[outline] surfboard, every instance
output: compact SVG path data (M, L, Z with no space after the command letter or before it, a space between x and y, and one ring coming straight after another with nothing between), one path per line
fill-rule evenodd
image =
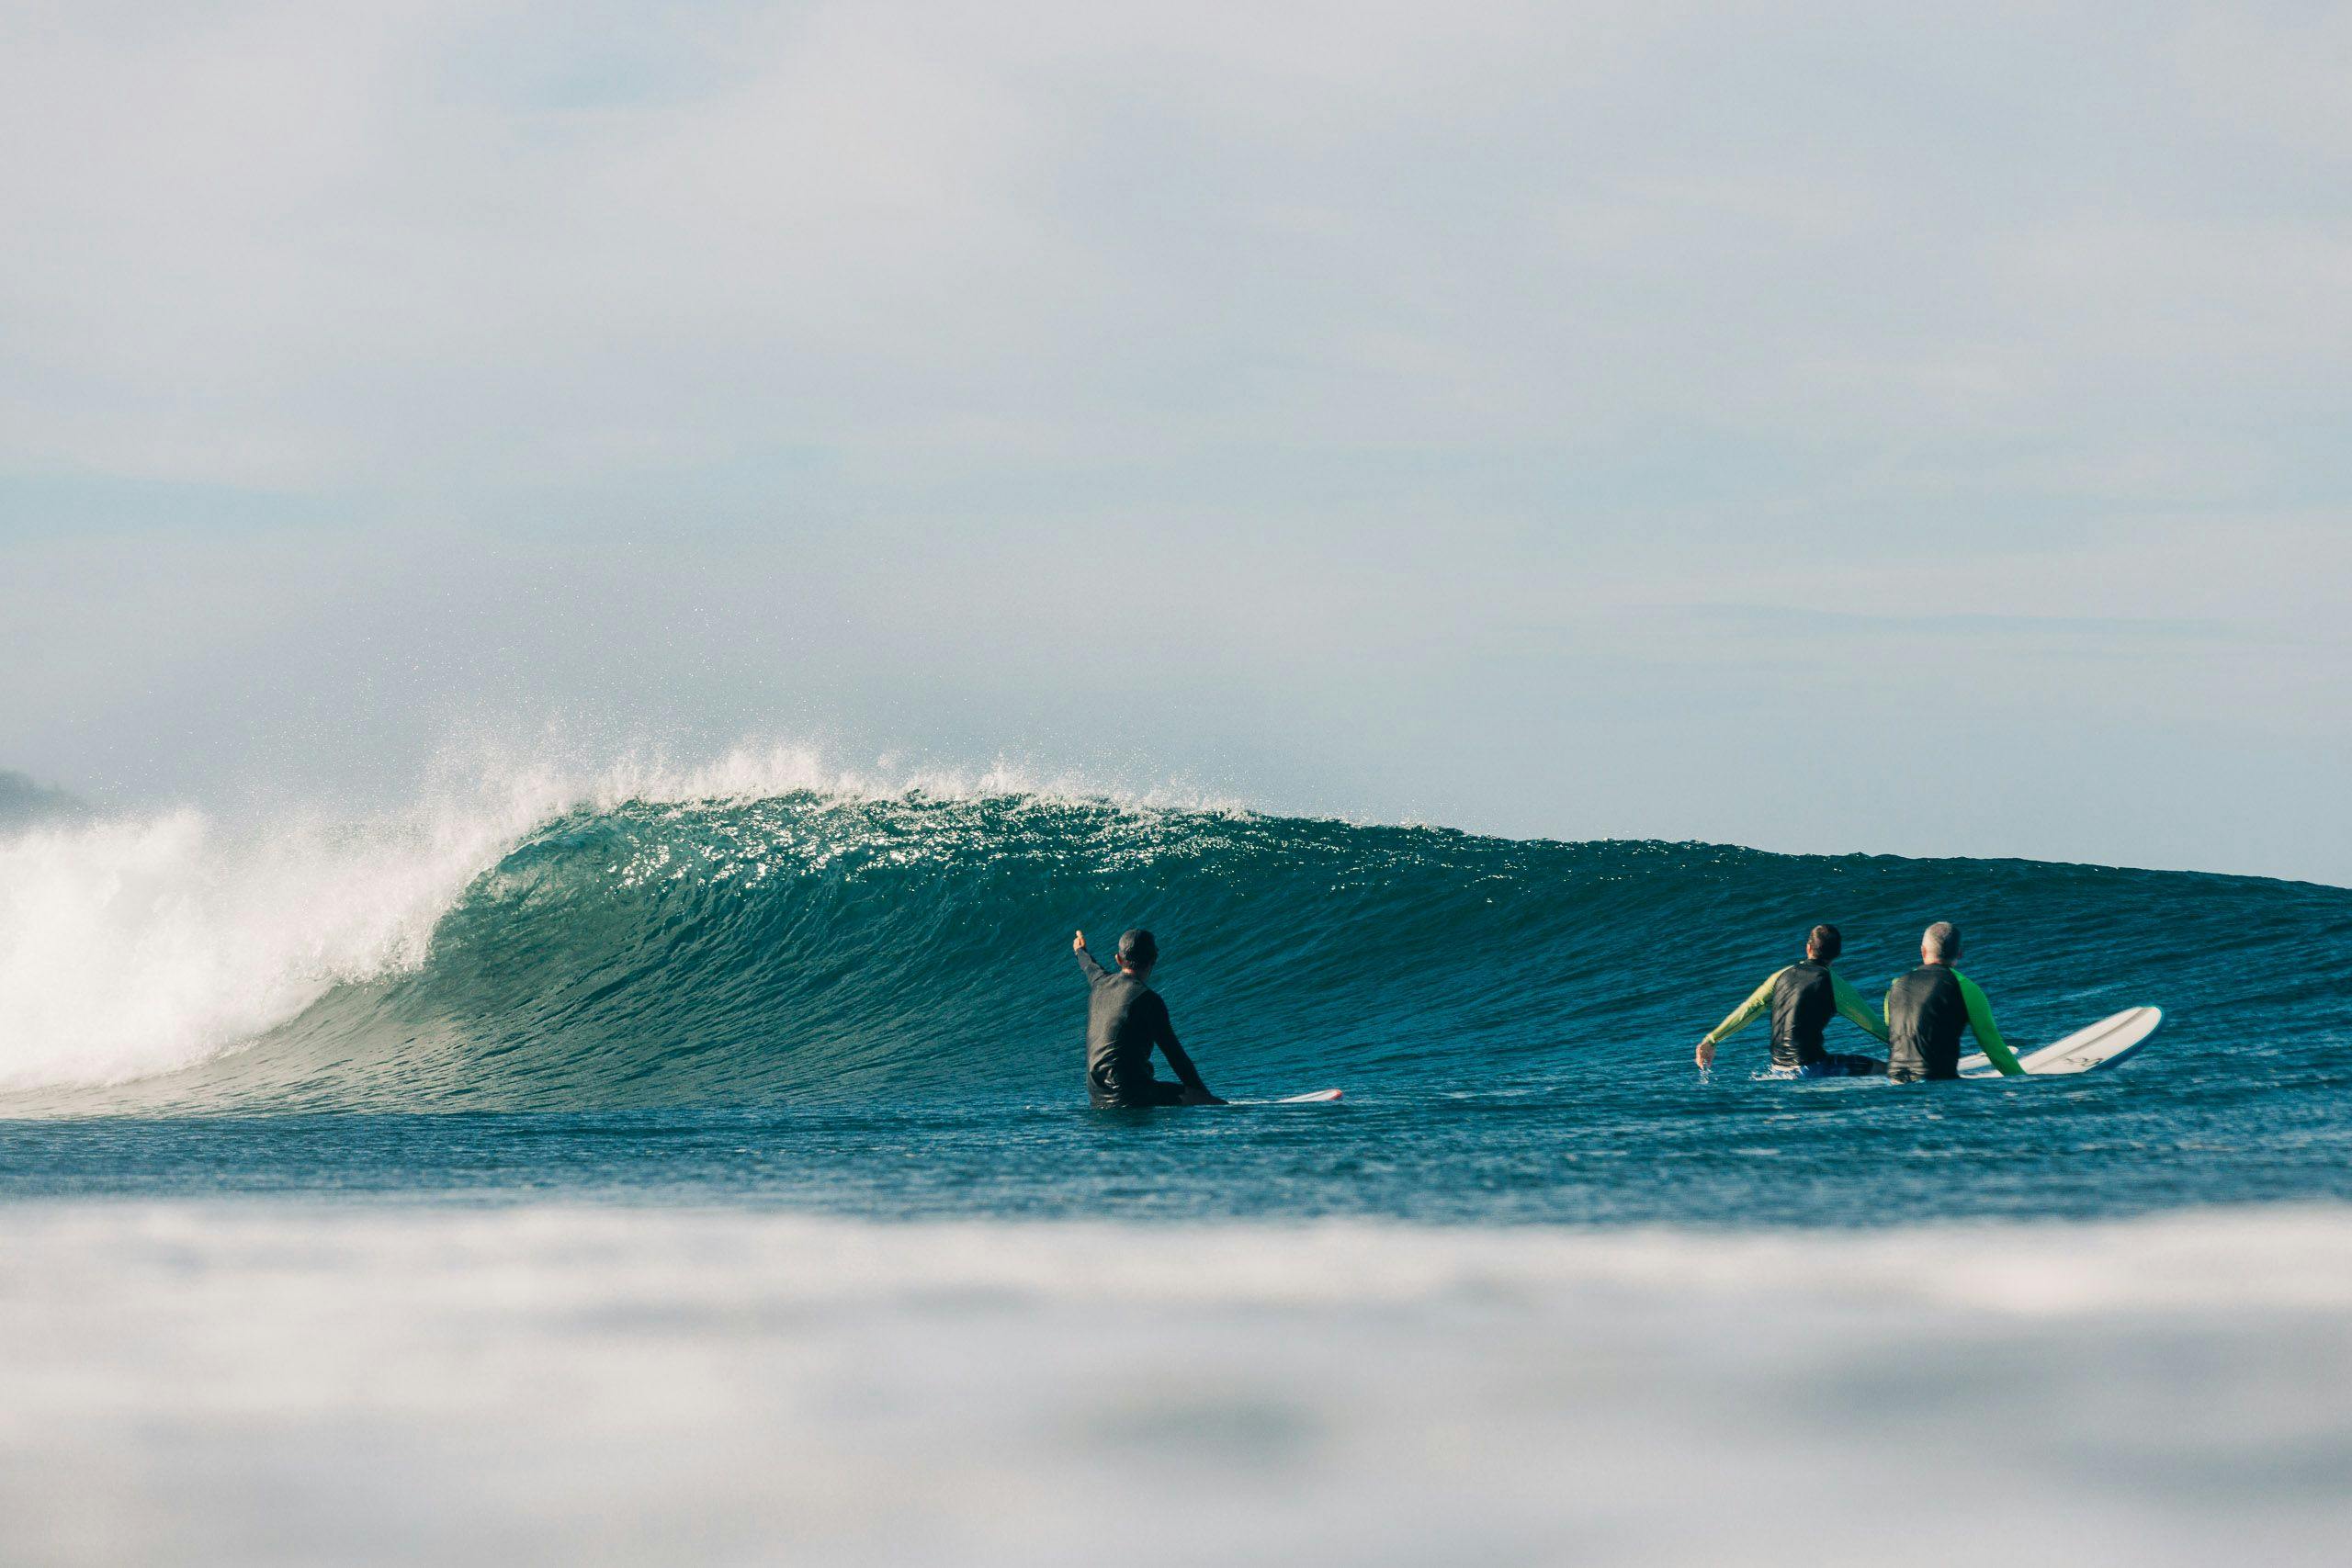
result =
M1343 1091L1338 1089L1329 1089L1273 1100L1233 1100L1226 1102L1232 1105L1274 1105L1316 1104L1335 1102L1342 1099Z
M2114 1065L2140 1049L2156 1030L2164 1018L2161 1008L2137 1007L2124 1010L2045 1046L2018 1053L2019 1065L2028 1075L2045 1076L2077 1074ZM1978 1053L1962 1058L1958 1068L1964 1077L2000 1077L1984 1054Z

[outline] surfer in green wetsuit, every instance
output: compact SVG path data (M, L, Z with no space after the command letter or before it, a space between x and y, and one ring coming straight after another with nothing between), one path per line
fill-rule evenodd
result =
M1824 1046L1825 1029L1831 1016L1842 1016L1880 1042L1889 1039L1886 1025L1867 1009L1860 995L1829 967L1842 950L1842 935L1836 926L1824 923L1814 927L1807 937L1804 960L1770 974L1740 1006L1699 1042L1694 1059L1702 1069L1712 1066L1719 1042L1769 1011L1770 1018L1770 1052L1773 1069L1814 1077L1870 1076L1886 1071L1886 1064L1873 1057L1830 1053Z
M1138 929L1123 933L1115 952L1116 972L1105 970L1087 950L1083 931L1076 932L1072 949L1090 986L1087 1075L1091 1103L1099 1108L1137 1108L1187 1104L1226 1104L1209 1090L1175 1035L1165 1001L1146 983L1159 954L1153 933ZM1171 1083L1155 1077L1150 1059L1155 1046L1166 1058L1180 1081Z
M2019 1076L2023 1070L1995 1023L1984 991L1952 967L1962 953L1962 937L1958 927L1942 920L1928 927L1922 937L1921 966L1894 981L1883 1003L1890 1049L1887 1074L1897 1082L1957 1078L1962 1030L1972 1032L1986 1056L2003 1076Z

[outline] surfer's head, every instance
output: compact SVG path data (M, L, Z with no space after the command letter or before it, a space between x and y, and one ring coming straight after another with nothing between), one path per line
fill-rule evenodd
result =
M1156 962L1159 953L1156 940L1150 931L1139 928L1127 931L1120 937L1116 951L1116 961L1122 969L1138 976L1149 970Z
M1962 933L1956 925L1948 921L1939 921L1928 927L1923 935L1921 949L1923 960L1929 964L1950 964L1957 962L1962 953Z
M1827 963L1835 960L1842 951L1842 935L1838 927L1824 922L1813 928L1808 936L1805 950L1808 960L1819 963Z

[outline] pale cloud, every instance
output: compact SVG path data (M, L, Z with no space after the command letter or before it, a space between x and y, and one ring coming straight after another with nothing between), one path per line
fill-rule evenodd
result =
M2169 38L2174 62L2196 107L2221 124L2241 130L2256 141L2322 157L2339 165L2352 160L2352 130L2344 109L2352 97L2352 12L2338 5L2214 6L2195 8L2179 21Z
M2341 216L2233 213L2228 190L2183 191L2170 164L2226 58L2262 62L2263 34L2209 51L2126 44L2070 106L2037 101L2037 77L2102 22L2096 9L1923 13L1900 28L1861 11L1577 6L968 6L875 5L687 9L651 28L628 11L560 7L225 6L200 13L56 10L7 52L6 177L28 243L0 262L10 344L0 378L10 462L287 487L364 483L462 491L566 471L705 462L777 441L986 463L995 452L1410 444L1484 451L1695 418L1759 440L1972 438L2177 408L2160 380L2292 385L2336 361L2352 321ZM2216 24L2190 10L2170 30L2192 39Z
M1072 649L1124 649L1154 668L1166 723L1118 734L1174 772L1215 755L1232 786L1317 807L1415 809L1520 829L1733 834L1821 846L2007 848L1993 818L1955 842L1906 818L1893 761L1817 812L1817 763L1792 741L1754 758L1734 801L1707 776L1726 713L1805 674L1815 638L1841 649L1838 701L1889 705L1923 649L1975 670L1983 735L2033 734L2317 746L2267 757L2276 840L2226 840L2266 869L2352 865L2332 808L2352 468L2336 451L2352 400L2352 118L2342 115L2352 35L2336 12L2189 6L1077 5L227 4L17 6L0 28L0 166L13 242L0 252L0 640L22 680L0 698L0 728L70 784L234 771L230 733L267 732L281 759L317 717L424 744L432 715L547 704L721 731L803 712L902 747L990 730L1054 749L1110 721L1053 683ZM2211 768L2153 782L2120 854L2199 864ZM2055 783L2002 799L2046 852L2113 827ZM1568 797L1545 794L1569 758L1599 757Z

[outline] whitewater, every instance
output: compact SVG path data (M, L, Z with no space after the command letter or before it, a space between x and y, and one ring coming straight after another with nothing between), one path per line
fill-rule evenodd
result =
M53 811L0 828L0 1506L28 1561L965 1562L1099 1562L1115 1514L1119 1556L1140 1562L2327 1562L2352 1523L2352 1115L2349 890L2264 879L2022 862L1781 855L1713 844L1534 840L1270 814L1189 791L1122 794L1023 770L847 769L781 746L709 761L455 767L392 810ZM1690 1045L1825 919L1847 931L1841 971L1874 998L1935 919L1955 919L2010 1040L2038 1043L2134 1003L2165 1007L2165 1030L2132 1063L2075 1079L1911 1086L1768 1079L1759 1028L1700 1075ZM1159 986L1211 1084L1236 1097L1344 1087L1340 1105L1103 1113L1086 1108L1072 931L1159 932Z

